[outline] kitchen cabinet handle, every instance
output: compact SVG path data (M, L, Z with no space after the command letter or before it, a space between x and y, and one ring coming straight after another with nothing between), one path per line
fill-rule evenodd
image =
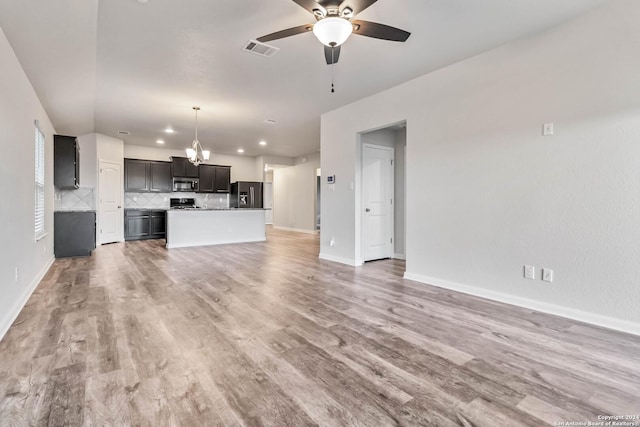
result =
M371 209L367 208L366 207L365 212L370 212L370 210Z

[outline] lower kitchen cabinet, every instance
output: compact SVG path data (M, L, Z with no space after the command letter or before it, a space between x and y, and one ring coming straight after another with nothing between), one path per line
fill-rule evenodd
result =
M162 210L136 209L125 209L125 240L164 239L166 235L166 211Z
M96 215L95 211L67 211L67 212L54 212L54 253L56 258L90 256L92 251L96 246Z

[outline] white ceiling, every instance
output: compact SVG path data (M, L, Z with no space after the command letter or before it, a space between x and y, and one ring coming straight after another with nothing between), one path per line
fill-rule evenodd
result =
M147 4L134 0L0 0L0 23L58 132L73 135L97 132L125 139L126 143L157 146L156 139L164 139L166 148L186 148L193 138L194 124L193 105L200 105L199 140L213 152L232 154L241 146L249 156L265 154L297 156L317 151L320 143L320 114L518 38L554 26L607 1L603 0L380 0L356 18L384 23L410 31L412 35L406 43L395 43L353 35L343 46L340 61L334 68L336 94L330 94L331 68L324 62L323 47L310 33L270 42L281 50L270 59L241 51L246 41L281 29L314 22L313 16L290 0L148 0ZM177 132L168 136L162 129L171 125ZM118 130L130 131L130 136L118 136ZM262 138L269 143L265 148L257 145ZM265 119L277 119L277 124L265 124Z

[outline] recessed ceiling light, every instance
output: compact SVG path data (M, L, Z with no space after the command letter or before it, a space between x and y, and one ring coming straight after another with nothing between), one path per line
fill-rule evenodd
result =
M269 124L275 124L276 122L276 120L272 119L266 119L265 122Z
M130 135L130 132L128 131L118 131L117 133L121 135Z
M138 0L139 3L144 3L142 4L147 3L148 0Z
M158 144L164 144L164 141L159 139L156 141Z
M267 145L267 142L265 141L261 141L260 140L259 145L263 146Z
M165 132L169 134L173 134L175 132L172 128L168 127L165 130Z
M244 153L244 149L240 148L236 151L239 153Z

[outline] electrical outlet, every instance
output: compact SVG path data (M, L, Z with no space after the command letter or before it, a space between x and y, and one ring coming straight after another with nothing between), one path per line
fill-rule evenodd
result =
M19 269L17 266L15 269L15 282L17 283L19 280Z
M330 247L334 247L335 245L335 239L336 238L332 237L329 243Z
M543 128L543 136L550 136L554 134L554 124L552 123L544 123Z
M542 280L548 282L553 282L553 271L552 269L544 268L542 270Z
M525 265L524 268L524 278L527 279L534 280L535 278L535 267L533 266L529 266Z

